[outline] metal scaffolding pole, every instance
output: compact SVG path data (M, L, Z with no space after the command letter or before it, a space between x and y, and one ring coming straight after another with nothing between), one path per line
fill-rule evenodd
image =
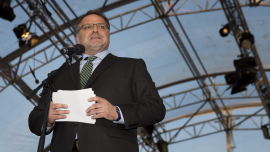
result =
M76 30L74 24L72 24L69 18L64 12L61 8L55 1L56 0L51 0L51 1L60 13L60 14L56 12L61 19L62 19L62 15L61 17L62 14L65 19L66 19L66 22L65 21L64 24L67 24L65 23L67 22L69 25L70 26L69 28L73 34L75 38L76 36ZM70 27L72 28L74 30L71 30ZM47 2L50 3L50 1Z
M231 129L227 129L226 131L225 129L226 134L227 148L227 152L231 152L232 148L232 144L231 146L232 140L232 130ZM227 117L227 123L229 128L233 127L232 126L232 122L231 117ZM226 115L230 115L230 113L226 113Z

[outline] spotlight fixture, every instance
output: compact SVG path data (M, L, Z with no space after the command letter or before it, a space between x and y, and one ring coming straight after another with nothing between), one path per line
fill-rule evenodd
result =
M10 22L14 20L16 16L15 15L12 8L10 6L11 0L1 0L0 3L0 17L3 19L10 21Z
M26 41L28 41L27 45L31 48L32 47L39 41L39 37L33 33L29 32L29 28L30 29L32 24L32 20L31 19L29 20L24 24L21 24L14 28L13 30L16 36L19 41L19 47L21 47L26 44ZM28 27L27 29L27 23L30 22L29 26Z
M27 40L28 40L30 39L32 34L30 33L26 26L26 24L21 24L19 25L13 29L14 32L16 36L19 41L19 47L21 47L25 45Z
M222 37L225 37L229 34L230 30L229 24L224 25L222 28L221 28L219 32Z
M255 40L254 41L254 37L250 32L246 32L244 33L243 33L240 39L240 44L242 48L247 49L251 48L251 45L254 44Z
M231 85L235 84L236 80L236 73L234 72L227 74L225 76L226 83Z
M26 41L30 39L32 37L30 32L25 32L27 33L22 34L21 39L22 37L22 40Z
M263 136L264 134L265 139L270 139L269 128L270 130L270 124L266 124L266 125L261 126L262 132L263 130Z
M29 48L33 47L39 40L40 38L38 37L40 36L34 35L29 39L27 44Z
M225 75L225 77L226 83L231 85L232 87L231 95L232 94L233 94L246 90L246 86L247 86L252 83L255 82L257 74L257 71L255 67L257 66L254 58L252 57L246 57L248 58L243 58L238 60L234 60L234 65L236 69L236 72L230 73Z
M26 26L26 24L21 24L19 25L13 29L13 30L15 34L18 39L25 38L27 38L29 35L29 31Z

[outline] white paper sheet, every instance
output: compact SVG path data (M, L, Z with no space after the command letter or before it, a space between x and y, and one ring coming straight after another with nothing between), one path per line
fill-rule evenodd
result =
M96 96L90 87L89 89L76 90L72 91L68 90L58 90L57 92L53 92L52 97L53 103L57 103L66 104L68 105L68 108L64 110L68 110L71 112L68 114L64 114L68 117L64 119L59 119L55 121L59 122L67 121L70 122L79 122L86 123L95 124L96 120L91 118L91 116L87 116L85 110L93 104L96 102L88 102L87 99L91 97L95 97ZM59 108L60 111L63 108Z

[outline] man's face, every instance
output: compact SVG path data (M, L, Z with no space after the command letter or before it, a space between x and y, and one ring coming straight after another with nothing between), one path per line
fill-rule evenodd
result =
M96 26L98 25L94 25L94 28L85 30L84 28L81 28L79 32L76 36L76 41L77 39L78 44L81 44L85 46L85 53L90 55L92 56L98 53L108 49L110 41L110 36L108 28L104 29L100 29ZM106 23L106 21L100 16L94 14L84 17L80 24L80 28L81 27L86 24L92 23L93 24L102 23Z

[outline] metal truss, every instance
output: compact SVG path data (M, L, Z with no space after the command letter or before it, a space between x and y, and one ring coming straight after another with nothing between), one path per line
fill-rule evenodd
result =
M197 104L200 104L207 101L207 99L204 94L200 93L201 92L201 88L200 87L196 87L194 88L176 93L166 95L161 97L163 101L166 106L166 110L167 112L181 108ZM228 89L228 85L225 83L217 83L207 84L206 82L206 87L211 87L211 92L209 93L213 96L211 98L217 101L222 100L228 100L249 99L258 99L259 97L257 93L256 92L256 87L251 86L246 88L247 90L243 93L242 91L239 95L238 93L239 96L228 96L230 93ZM213 80L216 78L214 77L211 79ZM216 86L216 90L214 89ZM225 110L223 109L221 108L221 110ZM270 80L267 81L270 82ZM255 105L250 105L253 106Z
M225 117L231 127L228 129L224 129L218 118L211 119L202 121L187 125L183 127L178 127L166 129L168 122L157 124L155 126L156 128L153 134L153 143L157 143L161 136L169 145L177 143L195 139L201 137L203 137L214 134L224 132L226 133L227 141L227 150L228 152L232 151L235 147L235 143L233 139L233 131L240 131L247 130L245 131L254 130L261 130L261 125L268 123L267 118L268 118L266 114L257 114L265 109L263 107L251 115L231 115ZM140 148L140 152L145 152L143 151L152 152L156 152L156 147L147 146L151 143L145 139L147 138L141 134L146 133L142 129L144 128L138 128L138 141ZM177 136L173 140L169 140L174 136ZM180 129L183 132L178 133Z
M0 84L4 85L5 86L0 86L0 93L6 88L10 85L11 85L18 80L22 80L23 78L24 77L31 73L31 72L27 67L28 64L29 66L29 62L33 60L39 63L40 65L34 68L33 67L33 71L37 71L36 70L41 68L51 62L62 56L59 52L56 52L56 47L52 48L54 49L49 49L51 48L55 45L51 44L50 45L42 49L23 59L20 63L16 63L13 65L9 65L10 69L11 69L14 71L16 70L19 65L21 65L22 69L19 70L16 77L12 76L8 77L2 77L2 80L0 80ZM57 44L59 44L58 40L54 42ZM5 80L10 80L8 79L13 80L8 82ZM4 75L5 75L6 72L2 71ZM39 55L39 58L36 58L37 55ZM68 36L72 35L73 34L69 34ZM1 61L1 57L0 59Z
M130 28L135 27L154 20L159 19L157 13L152 4L149 4L138 8L109 18L110 22L111 22L112 30L111 34L117 33ZM63 25L57 25L51 24L52 27L54 27L53 30L44 31L44 35L40 36L40 41L34 46L36 46L47 40L51 37L51 41L53 41L52 45L59 46L60 41L53 40L57 38L53 36L54 32L59 33L59 29L65 30L67 27L71 31L72 35L70 34L60 39L64 39L64 40L73 35L75 35L74 31L74 27L71 27L71 25L74 25L78 18L75 13L73 13L76 17L75 19L71 20L67 17L63 11L57 4L55 1L51 1L49 4L64 23ZM181 4L173 6L178 8L177 9L169 11L167 16L176 16L190 14L213 11L220 10L223 8L217 8L216 5L218 1L216 1L210 6L209 0L205 0L205 9L199 4L195 1L193 1L195 6L196 4L200 10L191 11L187 12L181 12L181 9L188 0L184 0ZM0 64L4 62L8 63L17 58L21 55L21 52L25 53L31 49L27 45L22 51L21 48L14 51L10 54L4 58L0 60ZM138 22L140 23L131 24L135 15L140 13L140 15L145 15L145 17L150 18L147 20L142 20ZM53 60L49 60L44 62L40 60L41 65L33 70L34 71L38 69L56 59L62 56L59 55L53 58ZM26 73L16 77L20 79L30 73L30 70L25 69L24 73ZM42 23L44 22L40 21L36 23L38 23L43 29L49 29ZM259 6L270 6L269 2L262 2ZM22 5L26 0L19 2L13 7ZM250 6L247 2L245 3L241 3L241 7ZM128 1L117 4L118 5L123 5L123 4L132 2L134 1ZM9 83L1 88L0 93L4 89L9 85ZM168 11L169 5L166 0L167 6L164 11ZM38 55L38 53L33 54L26 58L29 59L34 55ZM67 46L72 44L66 40ZM128 20L126 25L124 24L124 20ZM44 48L38 52L44 52ZM20 64L15 64L10 66L12 67ZM73 11L67 3L65 2L68 7ZM44 47L48 49L51 45ZM108 10L106 7L104 10ZM56 48L59 50L59 48L55 47ZM154 16L151 14L155 14ZM129 15L132 14L132 16ZM111 7L113 6L108 6Z
M153 140L151 143L147 137L152 137L148 133L143 131L143 128L139 128L137 132L138 134L138 142L140 145L141 151L155 151L156 147L155 143L161 138L168 142L168 144L172 144L181 142L225 131L227 139L228 151L233 149L235 144L233 140L233 136L232 132L238 130L260 130L260 126L266 122L267 114L257 114L265 109L262 108L250 115L230 115L231 110L235 110L239 108L256 107L260 107L263 105L259 103L255 104L245 104L245 106L241 105L235 105L230 108L224 116L229 128L225 129L222 124L218 118L211 119L187 125L183 125L172 129L166 129L166 125L167 125L173 122L182 121L178 123L184 124L188 123L190 117L195 117L200 115L215 112L212 110L206 110L199 112L188 113L172 119L166 120L162 122L155 125L155 130L153 134ZM202 91L200 87L196 87L188 90L172 94L165 95L161 97L163 100L166 107L166 111L169 112L175 110L179 110L188 106L196 105L204 105L208 102L206 98L201 92L201 94L197 93ZM249 86L245 92L233 97L229 95L228 86L226 83L207 83L207 79L205 79L205 83L208 88L211 88L211 94L213 99L217 100L228 100L251 99L259 99L259 97L254 86ZM222 75L223 77L224 73L220 73L219 75L209 76L211 78L211 82L215 82L215 78ZM253 125L244 128L243 122L247 123L251 122ZM260 120L261 124L257 124L258 120ZM220 108L221 112L225 109ZM169 140L174 136L173 140ZM194 79L189 81L196 81ZM215 86L217 89L213 89ZM205 78L207 76L202 76ZM182 133L178 132L182 131Z
M171 22L169 17L168 16L169 11L173 9L173 7L178 1L175 2L170 9L166 12L163 7L161 3L157 0L154 3L152 0L153 5L155 5L156 10L158 13L168 31L176 45L179 51L183 57L194 77L198 77L197 78L196 80L199 85L204 95L211 106L215 112L219 120L223 125L223 126L226 130L228 128L227 123L224 117L224 116L216 102L212 97L211 99L211 93L203 80L199 71L195 65L184 45L176 30ZM190 118L189 120L191 120L201 109L205 105L206 101ZM182 130L179 130L170 140L170 142L176 138L178 133ZM204 67L201 61L200 63L202 67ZM188 124L188 120L184 125L184 126ZM226 111L226 108L224 104L223 105L223 106ZM200 61L199 57L197 56L196 56L199 61ZM193 48L193 51L197 54L195 50ZM190 44L192 46L191 41Z
M26 13L35 23L40 29L43 33L45 33L44 29L45 29L44 25L41 23L44 23L48 29L49 28L55 35L55 36L63 46L67 46L68 45L62 40L66 38L63 38L58 35L58 31L55 31L48 21L47 23L47 17L49 16L46 16L47 13L44 7L38 2L40 1L36 1L36 5L29 0L25 0L28 5L26 7L17 0L17 2ZM1 91L6 88L10 83L14 86L15 86L13 83L17 84L19 86L20 90L15 87L21 93L25 96L26 96L32 92L32 91L28 85L17 75L18 70L17 66L18 68L20 64L19 62L15 69L15 67L9 66L11 65L1 58L0 60L1 68L1 73L3 80L3 81L6 86L1 87ZM55 45L55 46L59 51L58 47L50 37L47 38ZM38 98L36 95L32 99L36 102L38 102ZM70 39L66 37L65 33L60 29L60 30L67 39L72 43ZM33 12L29 10L28 6L32 7L30 8L35 8ZM57 26L56 22L52 19L54 18L49 17L55 24ZM21 51L21 56L23 52L24 51L22 49ZM24 47L20 48L24 49ZM40 21L37 20L41 19L40 20ZM24 71L24 70L25 69L21 70Z
M217 133L224 131L226 131L222 126L222 125L216 117L215 119L211 119L191 124L184 127L180 127L166 130L168 129L165 128L165 124L159 124L160 130L160 135L164 136L164 138L168 140L170 145L171 144L172 144L189 140L209 135ZM261 125L270 122L268 121L264 120L268 118L266 114L255 114L251 116L249 115L235 115L227 116L226 119L230 121L232 126L234 126L231 130L231 131L242 130L261 130ZM174 138L174 140L170 141L170 137L171 137L179 131L177 130L182 130L184 131L186 135L177 134L177 137L183 137L181 138ZM251 125L249 124L248 127L245 125L240 121L248 117L249 118L245 120L246 123L251 123ZM207 127L207 131L203 130ZM259 125L258 121L260 121ZM262 109L259 110L263 110L263 107Z
M241 38L241 34L245 32L250 32L248 26L246 22L240 6L239 1L235 0L220 0L221 3L231 29L234 35L236 41L238 45L242 56L245 57L253 55L254 58L256 62L257 66L259 70L259 79L261 76L262 80L263 81L256 81L255 84L257 91L260 96L260 98L270 120L270 88L268 80L263 67L259 56L256 47L253 43L250 49L245 49L241 47L241 44L239 39ZM268 0L267 4L270 2Z
M1 91L5 89L8 85L12 84L22 95L26 96L32 92L31 88L21 79L16 78L18 77L17 73L8 63L2 62L0 66L0 74L2 78L0 85L0 87ZM37 103L39 98L37 95L34 95L30 101L33 105L36 105L35 102ZM1 60L2 60L1 56L0 59Z
M135 27L142 24L150 22L159 18L157 11L153 8L153 4L150 4L143 6L129 11L109 18L111 20L115 21L114 23L110 22L113 32L111 33L115 33ZM171 0L160 0L160 2L162 2L166 3L163 13L169 16L176 16L192 14L207 12L222 10L224 8L217 6L219 0L217 0L211 1L214 3L210 3L209 0L204 0L205 8L201 5L195 0L192 1L194 5L198 6L198 10L185 10L185 5L183 5L187 3L187 0L184 0L181 4L175 3L174 2L174 7ZM135 23L131 24L131 23L136 15L137 14L143 15L142 19L139 23ZM270 1L266 2L262 1L259 6L270 6ZM246 7L251 5L246 1L243 3L241 3L241 7ZM174 10L169 8L177 8Z
M69 18L64 12L61 8L55 1L56 0L51 0L51 2L49 1L47 1L51 7L56 12L58 16L63 22L64 23L69 25L69 27L68 27L70 31L71 31L75 38L76 36L76 32L75 25L71 23L71 20ZM51 4L52 2L53 4L53 5Z
M227 148L228 152L232 151L235 144L233 140L233 136L232 131L237 130L260 130L260 126L266 122L263 118L267 118L267 114L261 115L257 114L265 109L263 107L251 115L239 116L232 116L230 113L232 109L234 110L239 108L243 108L243 105L233 105L226 111L225 120L227 121L228 127L227 129L223 128L221 123L218 118L200 122L194 124L184 125L180 127L168 130L165 129L166 125L176 121L183 120L179 123L183 124L187 124L183 121L189 122L188 118L193 117L196 112L190 113L169 119L159 124L155 125L158 131L157 135L158 134L164 138L170 144L176 143L184 141L217 133L225 131L227 139ZM207 102L205 96L199 93L201 89L200 87L196 87L188 90L172 94L169 94L161 97L166 105L167 112L194 105L200 105L204 106ZM256 86L249 86L245 92L238 94L240 96L233 96L233 97L229 95L228 86L226 83L209 83L205 82L208 87L211 88L211 93L213 99L217 100L228 100L251 99L259 99L259 97L256 93ZM249 122L251 120L256 127L254 128L242 128L244 122ZM263 105L259 103L255 104L245 104L244 107L260 107ZM207 114L215 111L208 109L196 114L198 115ZM219 75L211 76L211 82L215 82L215 78L218 76L223 76L224 74L220 73ZM259 118L254 116L260 116L261 122L260 124L256 123L254 118L259 119ZM204 133L204 126L208 126L207 130L212 129L212 131ZM175 137L175 139L171 141L171 137ZM183 133L178 134L181 130ZM216 90L212 89L216 86ZM206 76L202 76L206 79L207 81ZM222 108L219 110L224 111ZM194 79L189 81L195 81ZM155 139L158 140L158 138Z
M135 9L109 18L110 21L112 25L112 30L111 34L123 31L124 30L155 20L159 18L152 4L149 4ZM179 5L177 5L173 6L178 8L173 11L171 10L168 14L168 16L175 16L191 14L206 12L213 11L222 10L222 7L217 7L216 3L217 5L218 0L213 3L213 5L210 5L209 0L205 0L205 4L206 6L205 8L203 7L195 1L191 1L201 9L197 10L187 11L181 11L181 8L185 7L183 5L188 1L186 0ZM62 25L60 25L60 28L64 30L70 27L70 24L74 25L78 18L75 13L73 13L76 18L71 20L67 18L65 23ZM16 58L20 56L20 49L14 50L11 54L4 58L6 62L9 62ZM47 36L51 37L53 35L52 31L48 31L47 33L41 36L40 35L40 40L39 44L48 40ZM139 23L130 24L131 20L133 23L133 17L137 14L144 15L144 17L140 17L143 19L139 21L137 22ZM119 2L116 4L120 6L134 1L135 0L127 0L125 1ZM104 10L105 11L107 11L116 7L117 6L110 5L112 6L106 6ZM270 6L270 2L260 2L262 3L258 6ZM246 2L245 3L241 3L241 7L245 7L250 5ZM58 15L62 15L65 16L60 10L56 12ZM32 48L25 48L24 52L28 52L27 51ZM66 2L65 4L70 8L70 7ZM128 24L124 24L124 21L128 22L126 23ZM165 8L166 11L169 8ZM70 12L73 12L72 8ZM20 2L23 3L24 1ZM113 22L116 21L117 23ZM147 19L144 18L149 18Z

